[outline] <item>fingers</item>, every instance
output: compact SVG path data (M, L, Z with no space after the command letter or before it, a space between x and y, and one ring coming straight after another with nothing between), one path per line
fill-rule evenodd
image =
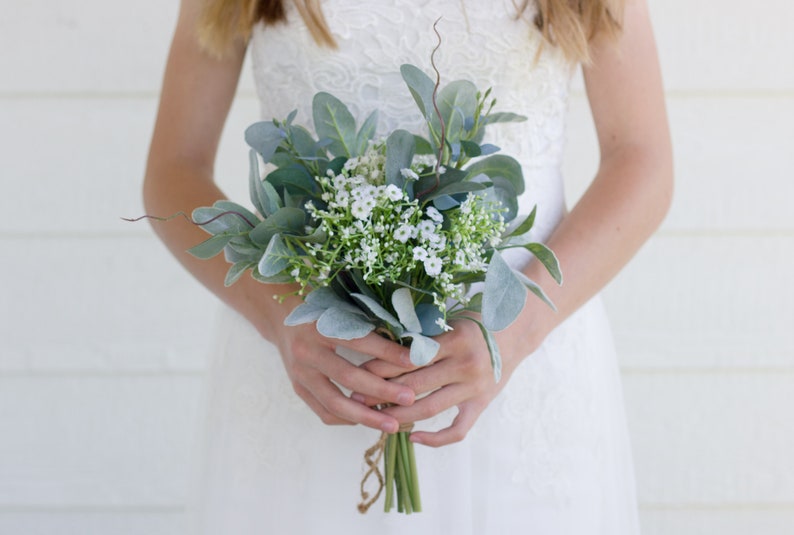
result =
M323 408L335 418L357 423L392 434L398 430L399 424L394 417L368 407L344 396L334 384L325 379L313 385L313 393L323 406Z
M415 443L433 447L439 447L462 441L471 429L484 408L477 403L466 403L459 406L459 412L449 427L433 432L419 431L415 432L410 435L410 440Z
M406 370L417 368L410 362L410 352L409 348L396 343L375 333L371 333L363 338L343 342L339 341L338 345L346 347L372 356Z

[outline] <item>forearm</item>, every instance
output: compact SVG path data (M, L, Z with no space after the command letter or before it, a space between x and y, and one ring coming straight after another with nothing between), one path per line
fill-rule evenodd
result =
M558 255L564 278L564 284L558 287L539 262L531 262L525 270L526 274L542 286L558 308L555 313L532 295L528 296L526 308L517 322L518 332L528 333L538 343L552 330L602 289L625 265L658 227L668 210L672 194L672 173L669 146L662 144L650 150L628 147L613 154L604 160L593 183L551 236L546 244Z
M224 279L229 265L221 254L209 260L200 260L185 251L210 237L201 228L180 217L165 222L152 221L153 228L159 237L184 267L206 287L249 320L264 337L273 341L277 327L281 326L289 307L274 300L272 295L281 295L294 290L291 286L262 284L245 275L230 287L224 287ZM217 200L225 198L224 194L212 181L208 170L172 163L150 166L144 186L144 201L147 214L158 216L167 216L181 211L189 216L194 208L208 206Z

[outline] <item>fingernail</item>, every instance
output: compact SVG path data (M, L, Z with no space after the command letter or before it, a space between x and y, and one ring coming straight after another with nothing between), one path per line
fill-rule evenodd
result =
M365 403L365 398L362 394L358 393L352 393L350 397L353 400L360 403Z
M402 392L398 394L396 399L398 404L403 405L409 405L413 403L413 395L407 392Z
M382 432L383 431L387 433L396 433L397 431L397 424L393 423L386 422L381 425Z

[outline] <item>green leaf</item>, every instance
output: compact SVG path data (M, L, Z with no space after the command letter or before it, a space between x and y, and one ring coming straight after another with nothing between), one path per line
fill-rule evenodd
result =
M414 135L415 147L415 154L425 155L434 154L435 150L431 144L427 139L423 137L418 135Z
M366 295L352 292L351 297L359 303L364 308L368 310L379 319L386 323L398 337L402 335L404 328L397 318L396 318L387 310L375 300Z
M492 186L482 191L478 195L484 203L495 203L503 209L502 216L505 222L510 222L515 218L518 212L518 201L516 193L511 183L506 179L499 176L489 178L493 182Z
M400 68L401 74L405 82L419 109L426 119L428 119L435 114L432 102L432 96L434 91L435 83L422 71L413 65L407 64L403 64Z
M508 228L503 237L504 238L520 237L530 231L534 225L537 210L537 206L535 206L529 215L520 222L511 226L511 228Z
M498 154L494 154L483 159L467 167L466 171L468 177L473 177L479 174L484 174L492 178L501 177L510 182L517 195L524 193L524 182L522 170L520 164L513 158L509 156Z
M553 251L543 244L539 243L529 243L524 247L527 249L541 262L549 273L560 286L563 282L563 279L558 259Z
M444 195L453 195L463 193L479 191L485 190L488 186L486 184L469 181L465 182L451 183L432 192L421 199L425 202Z
M280 236L276 233L269 241L262 258L258 265L258 272L264 277L272 277L278 274L286 268L289 264L289 259L292 254Z
M513 269L507 264L498 251L494 251L486 274L483 294L482 311L483 324L492 331L501 331L510 325L520 313L525 303L528 288L516 276Z
M405 182L400 170L410 167L413 159L415 146L414 136L407 131L398 129L391 133L387 139L386 144L386 152L385 175L387 184L393 184L402 190Z
M471 141L461 140L460 142L463 152L469 157L478 157L482 155L482 150L479 144Z
M524 274L520 271L514 269L514 273L516 276L524 285L527 288L534 294L549 306L552 310L557 311L556 307L550 299L545 293L539 285L530 279Z
M265 163L269 162L285 138L285 134L281 128L277 126L271 121L261 121L253 124L246 129L245 134L245 140L255 151L259 153Z
M247 262L237 262L232 265L229 269L224 280L224 284L226 287L230 286L238 280L246 270L254 267L257 263Z
M356 156L363 155L367 148L370 140L372 140L375 134L377 127L378 115L378 111L374 110L368 117L362 125L357 134L356 139Z
M446 85L438 94L437 100L438 108L446 126L446 138L448 142L456 142L460 140L465 130L466 123L472 121L477 108L477 88L473 83L467 80L457 80ZM440 124L435 112L429 119L436 132L440 132Z
M304 302L295 307L291 313L284 319L284 325L289 326L295 326L316 321L324 313L326 309L321 307Z
M362 317L366 317L366 313L354 304L341 297L330 287L319 287L310 292L305 298L305 302L325 309L334 308L347 311L352 314L356 314Z
M317 321L317 330L326 337L347 340L362 338L371 332L375 329L375 325L358 315L339 308L329 308L323 312Z
M510 112L495 112L481 118L480 125L483 126L496 123L513 122L522 122L527 120L527 117Z
M285 207L280 209L257 225L249 234L250 239L255 243L261 246L265 246L269 244L273 236L277 234L298 235L303 234L306 214L303 210L296 208Z
M247 231L260 222L260 218L258 216L245 207L237 203L226 200L218 200L212 205L215 207L225 211L237 212L245 217L247 221L251 222L253 226L249 225L245 223Z
M439 343L431 338L422 335L416 332L406 332L402 338L411 338L410 357L411 363L417 366L423 366L429 364L437 354L440 347Z
M426 336L434 336L442 334L445 331L436 322L440 319L444 320L444 315L438 307L437 305L430 303L422 303L416 306L416 312L422 327L421 333Z
M284 188L293 194L305 194L312 195L315 191L317 186L313 177L303 165L297 164L285 167L278 168L267 175L267 181L276 189Z
M303 158L312 158L324 156L324 151L317 146L317 142L306 128L296 125L294 125L289 127L289 133L293 147L296 152L296 156Z
M480 329L487 346L494 375L495 382L497 383L501 380L502 366L501 355L495 338L491 332L479 321L473 318L466 316L462 318L476 323Z
M192 221L205 231L213 235L228 233L241 234L253 228L241 217L232 213L224 213L228 211L220 208L214 207L201 207L194 210L191 216ZM255 225L259 221L257 217L251 222ZM246 214L241 214L244 218Z
M262 181L260 172L259 163L256 151L252 149L249 152L249 196L255 208L260 214L267 215L268 199L268 195L262 185Z
M356 150L356 130L355 119L346 106L337 98L327 92L319 92L313 98L313 118L316 131L319 137L333 140L328 146L328 151L335 156L353 156Z
M408 332L421 332L422 328L421 324L415 310L414 304L412 298L411 291L407 288L398 288L392 295L392 305L401 323Z
M220 234L211 237L203 242L187 250L188 253L200 259L208 259L213 257L220 253L233 237L237 236L234 234Z

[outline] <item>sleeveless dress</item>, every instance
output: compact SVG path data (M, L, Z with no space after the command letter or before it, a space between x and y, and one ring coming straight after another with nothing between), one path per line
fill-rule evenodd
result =
M590 301L547 337L541 348L528 356L462 442L437 449L418 446L416 451L424 513L409 515L382 512L382 497L365 516L357 511L363 452L377 440L379 432L362 426L327 426L294 394L276 349L231 309L221 314L206 385L203 416L193 460L197 468L188 505L188 533L222 535L345 533L350 534L453 534L624 535L639 533L632 463L623 409L620 380L609 328L599 298ZM532 23L533 5L517 20L514 0L326 0L321 5L339 45L337 51L317 46L289 1L288 24L256 28L250 46L263 118L283 118L297 107L296 123L311 126L311 98L318 91L328 91L346 103L361 122L373 109L380 109L380 133L399 127L418 133L423 122L399 73L400 64L412 63L432 76L429 56L437 41L431 27L437 18L443 42L436 61L444 82L468 78L482 90L492 87L498 110L527 115L527 122L489 126L485 139L522 162L527 187L520 206L525 214L537 203L536 239L545 239L566 213L560 169L570 79L574 68L552 46L539 49L542 39ZM417 424L417 429L437 429L450 423L454 411ZM518 265L527 259L516 255L510 261Z

